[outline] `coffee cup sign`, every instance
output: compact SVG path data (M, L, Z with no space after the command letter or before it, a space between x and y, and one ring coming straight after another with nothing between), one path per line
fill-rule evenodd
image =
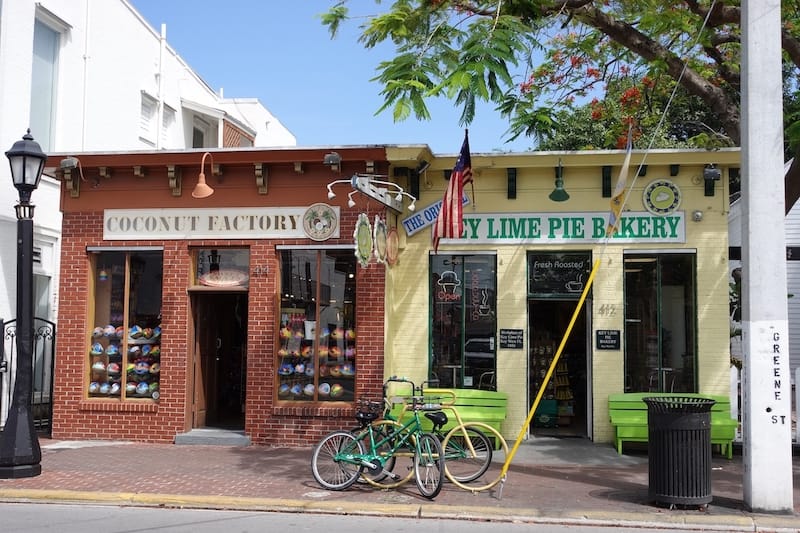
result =
M529 289L530 294L542 296L552 296L557 295L578 298L583 291L591 268L591 259L589 253L543 253L529 255L529 270L530 274Z

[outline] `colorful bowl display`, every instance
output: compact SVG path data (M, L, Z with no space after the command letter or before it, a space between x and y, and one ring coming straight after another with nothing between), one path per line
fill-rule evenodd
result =
M290 387L289 385L284 383L279 386L278 392L279 396L284 397L288 396L290 393Z
M88 388L88 392L92 394L97 393L99 390L100 385L96 382L91 382Z
M283 376L287 376L293 374L294 370L293 366L289 363L282 363L279 368L278 373Z
M136 393L140 395L147 395L149 392L149 386L148 384L144 382L140 382L136 387Z
M331 386L330 392L330 396L335 398L338 397L342 396L344 392L344 390L343 386L337 383Z
M325 397L329 396L331 391L331 387L329 383L325 382L321 383L318 388L318 392L320 396Z
M306 385L305 386L303 390L303 391L306 396L313 396L314 394L315 389L314 384L310 383Z
M93 355L100 355L104 353L104 349L102 345L99 343L94 343L91 348L90 353Z
M300 384L296 384L292 386L290 390L291 394L297 397L301 396L303 393L303 389L301 385Z
M92 336L94 337L92 338L98 338L103 336L104 332L103 328L98 326L94 328Z

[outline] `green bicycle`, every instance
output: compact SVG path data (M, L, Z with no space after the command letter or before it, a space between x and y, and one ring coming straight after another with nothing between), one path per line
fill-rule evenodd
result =
M430 389L426 391L421 388L416 391L416 398L424 397L425 416L432 424L432 432L442 444L445 457L445 477L460 486L477 480L487 472L492 461L494 444L486 434L486 425L472 422L463 422L454 406L455 397L452 391L444 389ZM390 399L385 383L383 392L384 410L381 420L365 422L360 420L362 426L351 431L363 439L368 439L369 433L387 435L403 424L399 423L413 403L413 398L406 396L396 396ZM397 450L386 462L383 471L372 473L366 470L362 475L363 481L379 488L394 488L410 480L414 468L405 468L409 474L389 476L387 472L403 472L404 466L395 467L396 461L403 460L410 462L414 454L407 451ZM450 410L455 417L456 425L451 431L444 431L443 427L448 424L448 417L444 410ZM395 403L402 404L403 408L397 413L393 410ZM371 428L367 431L366 424L372 424Z
M413 475L420 493L430 499L435 498L441 490L445 474L444 454L440 440L431 433L423 431L419 413L429 408L423 404L422 397L414 395L417 389L413 382L405 378L391 377L384 386L391 382L410 384L412 391L412 417L404 424L392 421L391 426L384 424L378 432L373 423L382 413L385 403L366 400L360 400L356 416L360 422L366 422L363 433L359 434L344 430L335 431L324 437L313 449L311 465L314 478L321 486L330 490L345 490L354 484L365 471L372 476L383 476L397 481L401 476L390 471L394 465L395 454L413 452L413 469L403 480Z

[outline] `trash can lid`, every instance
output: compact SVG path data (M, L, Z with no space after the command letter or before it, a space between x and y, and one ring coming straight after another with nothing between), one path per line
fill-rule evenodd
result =
M658 397L646 397L642 400L647 404L649 412L658 413L702 413L709 412L716 401L709 398L677 396L660 396Z

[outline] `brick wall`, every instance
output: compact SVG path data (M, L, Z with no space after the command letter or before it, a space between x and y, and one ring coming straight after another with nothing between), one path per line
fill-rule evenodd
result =
M251 272L248 298L247 360L245 431L257 445L311 446L328 431L353 426L353 406L346 403L307 404L275 403L275 353L279 299L279 264L276 246L282 244L314 245L305 240L165 241L140 241L110 242L102 240L103 213L99 212L65 213L63 224L60 298L54 392L53 437L59 439L113 439L171 443L176 435L190 429L190 386L188 382L192 344L190 297L186 290L191 278L191 247L249 247L251 268L268 266L267 275ZM89 287L92 282L88 246L163 246L164 262L163 276L160 402L89 399L86 392L88 366L87 349L93 327ZM372 261L367 268L358 267L356 322L358 326L358 347L356 395L380 396L383 376L385 267ZM342 213L341 238L323 244L352 244L352 233L357 213Z

